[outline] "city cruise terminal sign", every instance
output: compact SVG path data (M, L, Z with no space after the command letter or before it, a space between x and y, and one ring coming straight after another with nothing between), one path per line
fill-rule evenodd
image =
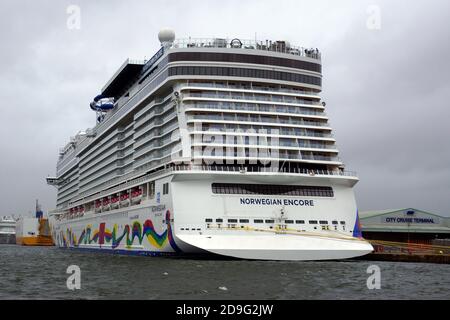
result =
M387 217L384 219L386 223L409 223L428 224L433 224L438 223L440 222L435 222L435 219L430 217L423 218L419 217Z

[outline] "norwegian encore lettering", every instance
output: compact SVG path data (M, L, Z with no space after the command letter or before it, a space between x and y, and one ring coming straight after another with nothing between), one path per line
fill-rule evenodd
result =
M243 205L274 205L295 206L315 206L314 200L291 199L281 199L259 198L240 198L240 204Z

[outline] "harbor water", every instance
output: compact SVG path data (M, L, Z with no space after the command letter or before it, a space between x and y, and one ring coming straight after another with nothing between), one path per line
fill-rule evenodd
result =
M26 247L11 245L0 245L0 299L219 299L223 300L232 299L450 299L450 265L421 263L380 262L359 260L312 262L292 262L192 259L157 257L141 257L67 250L50 247ZM81 273L81 288L77 290L68 290L66 283L70 274L65 272L70 265L79 266ZM372 265L377 265L380 271L381 289L367 289L367 279L372 275L366 271Z

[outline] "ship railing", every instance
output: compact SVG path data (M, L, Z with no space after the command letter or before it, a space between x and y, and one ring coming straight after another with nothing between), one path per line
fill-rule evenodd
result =
M181 88L181 91L187 87L204 88L202 87L209 88L226 89L241 90L239 91L246 90L243 92L255 92L260 93L258 92L282 93L286 93L302 95L309 95L317 97L321 97L317 91L309 90L302 90L283 88L277 88L254 86L251 85L245 86L234 85L230 84L226 84L211 82L187 81L184 85L185 87Z
M270 130L262 131L258 129L257 132L259 133L278 136L279 135L284 135L299 137L306 137L333 138L335 134L329 133L325 133L315 132L309 131L305 132L298 130L292 129L288 129L284 128L274 128L278 131L275 133L271 133L274 132ZM210 126L208 130L202 130L198 129L194 126L188 126L188 132L191 134L211 134L225 132L233 132L240 133L235 130L247 130L246 124L237 124L232 128L226 128L223 123L218 123Z
M120 177L124 182L114 187L101 192L97 192L94 190L90 191L91 195L80 199L70 204L70 207L79 205L111 194L147 181L157 176L173 172L216 172L239 173L276 173L297 174L313 176L332 176L357 177L357 173L353 171L339 170L304 169L287 166L282 166L282 168L262 167L254 167L223 165L225 166L213 165L180 164L182 165L173 165L160 170L149 173L134 179L132 177L136 175L136 172L131 172L125 176ZM66 209L69 207L67 206L60 209L56 209L55 212L61 212L62 209Z
M233 166L227 165L222 166L206 165L176 165L168 169L171 171L203 171L226 172L237 172L241 173L245 172L258 173L265 173L269 172L274 173L289 173L300 174L313 175L341 176L356 177L357 175L355 171L337 170L306 169L291 167L288 166L280 168L272 167Z
M296 46L292 46L286 41L270 41L268 40L264 41L240 39L211 38L207 39L203 38L187 38L183 39L176 39L172 45L172 48L223 48L247 50L255 50L275 52L294 55L304 57L321 60L321 52L316 48L308 48Z
M281 119L275 116L272 119L266 116L262 116L256 119L249 117L245 116L233 115L212 115L214 114L199 115L194 114L194 115L187 115L187 121L200 120L211 120L222 121L245 122L255 122L267 124L267 123L276 124L290 124L304 126L313 126L320 127L329 128L329 124L326 122L311 121L307 121L292 119Z
M286 103L302 105L311 105L316 106L323 107L322 103L310 101L302 99L296 99L291 97L277 96L272 96L271 100L268 100L267 96L260 95L256 94L246 94L242 95L236 94L228 94L206 93L194 93L185 93L183 98L203 98L220 99L239 100L250 101L250 103L254 103L254 101L258 101L275 103Z
M293 114L301 116L304 115L312 115L316 116L327 117L327 113L322 111L316 111L308 109L302 109L298 107L291 106L263 105L256 106L256 105L237 104L233 103L227 104L218 104L207 102L209 103L197 104L187 104L186 107L188 109L211 109L220 110L243 111L266 112L274 113L289 114Z

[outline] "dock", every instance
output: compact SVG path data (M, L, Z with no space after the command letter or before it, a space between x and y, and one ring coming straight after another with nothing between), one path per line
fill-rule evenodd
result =
M360 259L374 261L384 261L407 262L418 262L431 263L450 264L450 246L445 244L433 244L411 243L376 240L368 240L374 248L373 252L360 258Z

